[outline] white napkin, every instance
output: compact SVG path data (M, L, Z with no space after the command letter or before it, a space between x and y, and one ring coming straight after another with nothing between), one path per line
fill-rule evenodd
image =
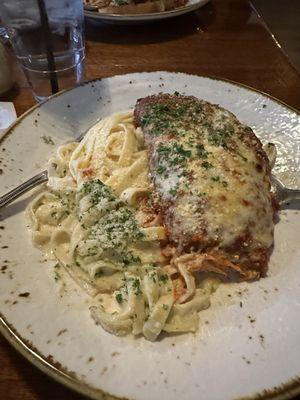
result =
M4 133L7 129L17 118L16 112L13 103L9 102L0 102L0 139Z

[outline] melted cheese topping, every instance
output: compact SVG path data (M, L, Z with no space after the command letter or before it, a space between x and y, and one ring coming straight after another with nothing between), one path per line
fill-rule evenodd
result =
M164 204L165 222L174 241L183 244L189 240L214 244L215 249L233 247L238 240L246 236L251 237L251 245L256 248L264 247L269 248L273 241L273 212L270 193L269 166L260 143L251 130L242 124L228 111L191 97L175 96L160 95L155 102L146 104L140 122L146 134L146 143L152 148L151 161L151 173L158 196L158 202ZM242 246L250 246L247 241Z

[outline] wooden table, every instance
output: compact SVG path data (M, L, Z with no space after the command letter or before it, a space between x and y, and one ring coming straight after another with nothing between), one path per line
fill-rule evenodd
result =
M120 26L106 25L98 26L87 23L86 30L86 75L87 79L131 72L163 70L183 72L202 75L210 75L234 80L258 89L276 97L294 107L300 109L300 75L272 38L273 37L247 0L214 0L199 11L167 21L144 25L130 26ZM0 399L13 400L28 400L43 399L56 400L83 399L83 397L74 393L48 378L25 360L0 337ZM19 66L14 64L18 86L0 100L13 101L19 115L35 104L31 92Z

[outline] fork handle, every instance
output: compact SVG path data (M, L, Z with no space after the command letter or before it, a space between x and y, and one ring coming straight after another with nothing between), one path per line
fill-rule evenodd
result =
M285 204L293 202L298 201L300 202L300 190L298 189L291 189L285 188L281 196L280 202L281 204Z
M0 197L0 208L10 203L14 200L19 197L24 193L37 186L47 181L48 179L48 174L46 170L45 170L34 176L20 185L13 189L7 193Z

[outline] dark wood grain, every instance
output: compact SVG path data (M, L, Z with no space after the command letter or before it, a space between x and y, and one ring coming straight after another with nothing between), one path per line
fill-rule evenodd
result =
M170 20L137 26L93 25L88 21L86 27L86 75L88 79L132 72L163 70L184 72L201 75L210 75L234 80L261 90L274 96L300 110L300 76L289 60L276 44L262 21L246 0L216 0L196 12ZM78 400L83 398L51 380L31 365L2 339L0 339L0 399L13 400L35 400L39 399L48 400ZM13 62L17 83L16 87L0 100L14 102L18 115L24 112L35 103L29 87L19 66Z
M9 346L5 340L0 334L0 399L5 400L84 400L84 397L76 393L53 381L53 380L33 366L22 356Z

